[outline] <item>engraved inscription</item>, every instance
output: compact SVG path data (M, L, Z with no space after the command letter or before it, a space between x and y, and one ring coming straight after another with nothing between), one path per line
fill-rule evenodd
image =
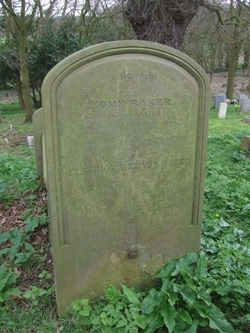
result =
M170 160L165 159L160 161L154 160L156 161L148 160L150 161L138 162L131 161L124 163L123 161L119 161L117 164L107 165L93 166L90 168L85 167L77 169L71 169L70 171L70 175L73 176L86 174L90 173L94 173L96 174L106 172L116 172L125 171L144 170L144 171L156 168L160 168L164 169L168 166L173 167L177 167L186 166L190 164L190 158L177 158L173 159L168 159Z
M113 75L110 77L111 81L127 80L132 81L132 80L137 81L142 81L150 83L153 83L155 78L153 74L151 73L145 73L129 72L121 71L123 72L119 72L117 75Z
M153 97L155 98L141 99L135 99L127 100L123 99L115 100L103 100L99 101L94 99L92 100L86 99L84 100L84 104L91 108L89 109L96 110L115 110L120 109L126 107L141 109L149 108L152 109L161 109L169 106L172 104L169 98Z

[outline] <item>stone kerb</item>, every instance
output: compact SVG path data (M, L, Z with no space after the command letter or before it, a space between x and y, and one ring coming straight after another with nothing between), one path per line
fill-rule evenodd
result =
M60 62L46 77L42 90L47 168L48 174L47 187L49 194L49 205L58 312L62 314L67 310L74 299L85 297L92 299L101 295L107 284L143 286L147 281L148 276L156 273L170 259L179 257L190 251L198 251L200 246L201 221L202 211L209 97L209 84L206 73L192 59L178 51L155 43L132 41L124 41L100 44L80 51Z

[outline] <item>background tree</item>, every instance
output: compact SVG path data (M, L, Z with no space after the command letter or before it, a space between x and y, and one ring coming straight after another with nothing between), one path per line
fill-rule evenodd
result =
M41 108L41 87L43 80L48 72L59 62L69 55L77 51L78 51L78 43L76 31L76 26L74 17L69 16L59 23L59 20L55 18L51 18L46 21L46 25L38 37L31 53L29 57L29 61L28 65L29 69L30 83L33 103L36 108Z
M147 0L143 1L137 0L127 0L126 11L128 18L131 23L138 40L145 40L157 42L163 44L179 49L183 40L187 28L190 22L202 4L204 0Z
M189 25L182 44L181 49L182 51L190 56L198 62L210 75L210 79L212 79L212 76L215 70L226 70L226 46L224 34L218 22L216 14L203 7L201 7L198 12Z
M226 92L227 98L232 99L234 96L234 83L235 73L240 52L242 48L242 44L246 37L246 32L250 24L249 16L250 12L250 5L249 1L234 0L230 0L229 5L227 1L219 1L212 3L208 2L204 3L204 6L216 14L218 19L218 23L223 27L224 31L224 35L227 42L227 55L228 69L227 90Z
M7 88L10 83L12 87L16 86L20 107L20 108L24 110L25 106L23 97L21 80L20 69L20 63L18 53L17 41L12 38L2 38L0 41L0 77L1 85Z
M22 90L26 113L25 121L32 121L32 116L34 111L30 95L29 81L28 62L28 37L32 27L38 7L38 2L35 2L33 6L29 3L23 0L19 2L12 1L6 0L0 0L2 8L10 17L12 19L15 30L15 35L18 42L19 57L21 74L22 82Z

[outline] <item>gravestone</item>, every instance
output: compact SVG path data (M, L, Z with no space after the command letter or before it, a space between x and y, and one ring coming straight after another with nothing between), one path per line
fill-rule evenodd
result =
M149 276L156 273L170 259L181 257L187 252L200 250L200 241L207 129L207 113L210 95L207 74L192 59L178 51L159 44L140 41L123 41L100 44L80 51L60 62L46 77L42 90L44 118L46 156L48 179L49 204L57 302L59 314L65 313L74 299L85 298L95 299L103 293L103 289L109 284L141 287L146 284Z
M40 179L42 184L43 182L44 184L44 171L45 173L44 166L44 161L45 157L43 155L43 138L42 140L44 133L44 116L43 111L40 107L40 109L36 110L34 114L33 115L32 120L34 135L35 150L36 164L37 175Z
M34 146L34 137L32 136L27 136L26 138L28 147L31 148L35 147Z
M239 101L239 105L242 111L243 107L243 104L245 99L248 99L248 96L246 95L240 95Z
M242 103L242 113L245 113L250 112L250 100L248 97L244 99Z
M250 149L250 136L247 136L243 137L243 138L241 142L241 147L243 150L247 150L249 153Z
M219 109L220 105L220 103L225 103L226 101L226 95L222 93L217 95L214 98L214 107L215 109Z
M219 111L218 116L219 119L225 119L226 117L227 107L227 103L220 103Z

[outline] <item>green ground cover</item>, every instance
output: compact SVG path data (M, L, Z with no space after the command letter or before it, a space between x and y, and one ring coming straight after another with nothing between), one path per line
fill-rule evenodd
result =
M47 217L46 194L40 187L35 174L34 150L27 147L25 140L26 136L32 134L32 125L23 123L23 114L13 102L12 106L0 105L2 111L2 122L0 126L0 212L0 318L0 332L7 333L44 333L61 332L66 333L95 332L110 333L163 332L186 333L201 332L246 333L250 332L250 234L249 230L250 218L250 160L246 153L239 148L242 137L250 134L250 126L242 121L246 115L241 114L237 106L229 106L226 120L218 120L218 110L211 110L210 115L202 240L200 254L191 253L180 259L169 262L153 281L153 288L142 292L122 286L120 291L112 285L104 292L105 298L93 304L85 300L76 300L72 305L72 314L60 319L57 319L52 272L52 263L48 233L49 222Z

